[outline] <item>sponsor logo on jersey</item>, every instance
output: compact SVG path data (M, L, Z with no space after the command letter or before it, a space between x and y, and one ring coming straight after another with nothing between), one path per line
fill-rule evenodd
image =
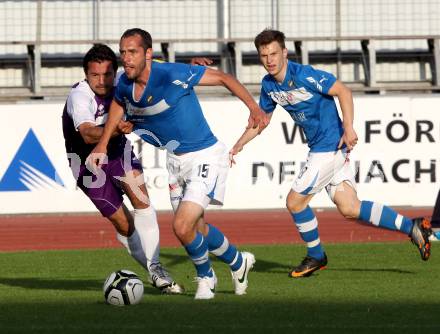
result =
M322 77L319 81L320 85L321 84L325 81L329 79L324 76L322 76Z
M189 78L188 77L187 82L188 82L197 74L190 71L190 75L191 74Z
M275 91L269 92L269 96L278 104L282 106L293 105L310 99L314 96L303 87L288 91Z
M321 78L319 82L317 81L312 77L307 77L306 80L313 84L321 93L323 90L323 88L321 84L324 81L328 79L324 77Z
M150 116L161 113L162 112L166 110L170 107L164 99L153 105L144 107L137 107L131 104L129 100L125 97L125 103L127 114L130 116Z
M179 80L177 80L177 79L172 82L172 83L176 85L181 86L185 89L189 88L188 87L188 84Z

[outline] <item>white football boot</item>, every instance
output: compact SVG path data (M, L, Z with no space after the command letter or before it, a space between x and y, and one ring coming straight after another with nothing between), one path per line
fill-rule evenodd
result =
M212 277L196 277L195 280L198 284L197 290L195 294L195 299L210 299L214 298L215 294L215 290L217 285L217 278L214 271L211 268L213 275Z
M247 279L249 271L251 270L256 261L254 255L248 252L241 252L243 260L241 267L236 271L231 271L233 281L236 295L241 295L246 294L246 290L248 286L248 279Z

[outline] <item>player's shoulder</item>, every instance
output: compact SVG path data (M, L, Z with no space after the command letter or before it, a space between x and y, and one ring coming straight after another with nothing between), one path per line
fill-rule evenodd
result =
M262 78L261 85L262 83L262 88L264 89L268 88L276 82L272 75L268 74L267 74Z
M159 62L154 61L152 64L152 77L156 84L165 83L177 79L182 80L187 74L190 70L190 64L179 63Z
M73 85L69 94L69 98L74 99L93 99L95 95L93 91L86 80L83 80Z
M151 64L151 66L152 80L157 81L157 80L161 81L163 77L168 77L170 73L172 73L176 71L175 63L171 63L159 60L153 60Z
M307 73L311 73L309 72L314 69L311 67L313 66L300 64L292 61L289 61L288 65L288 69L291 75L297 77L303 77L307 75Z
M165 73L170 73L178 71L179 71L187 64L179 63L174 63L157 60L152 61L152 71L156 72L157 74L158 72Z
M173 63L167 62L159 59L155 59L151 62L152 70L170 70L178 63Z
M298 72L298 75L304 78L307 78L311 76L315 76L319 75L320 76L324 74L332 75L330 73L320 69L314 68L313 66L309 65L301 65L301 67Z

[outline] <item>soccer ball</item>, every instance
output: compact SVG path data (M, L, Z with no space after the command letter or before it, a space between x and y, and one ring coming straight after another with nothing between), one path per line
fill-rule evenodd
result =
M139 303L142 299L144 290L144 286L143 283L137 275L137 274L131 271L127 270L120 270L111 273L107 278L104 284L103 289L105 301L109 304L119 306L131 305Z

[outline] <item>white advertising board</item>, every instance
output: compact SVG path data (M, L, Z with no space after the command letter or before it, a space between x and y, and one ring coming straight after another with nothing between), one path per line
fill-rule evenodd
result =
M351 155L352 167L357 173L359 197L392 205L433 206L439 186L440 164L440 97L428 95L390 97L386 96L355 97L355 128L359 137L358 145ZM76 186L66 159L61 124L62 103L42 103L0 105L1 124L0 129L1 154L0 165L0 214L72 212L88 212L97 210ZM307 157L308 148L301 138L301 133L284 110L277 109L268 128L250 143L245 148L237 157L237 163L229 173L224 209L250 209L283 208L288 191ZM247 123L248 111L236 98L201 100L205 115L217 137L231 147L243 131ZM165 167L165 153L145 144L135 145L135 150L141 155L150 196L155 207L160 210L171 208L168 197L168 182ZM313 199L312 206L317 207L333 206L324 190ZM133 142L137 140L136 136L130 135Z

